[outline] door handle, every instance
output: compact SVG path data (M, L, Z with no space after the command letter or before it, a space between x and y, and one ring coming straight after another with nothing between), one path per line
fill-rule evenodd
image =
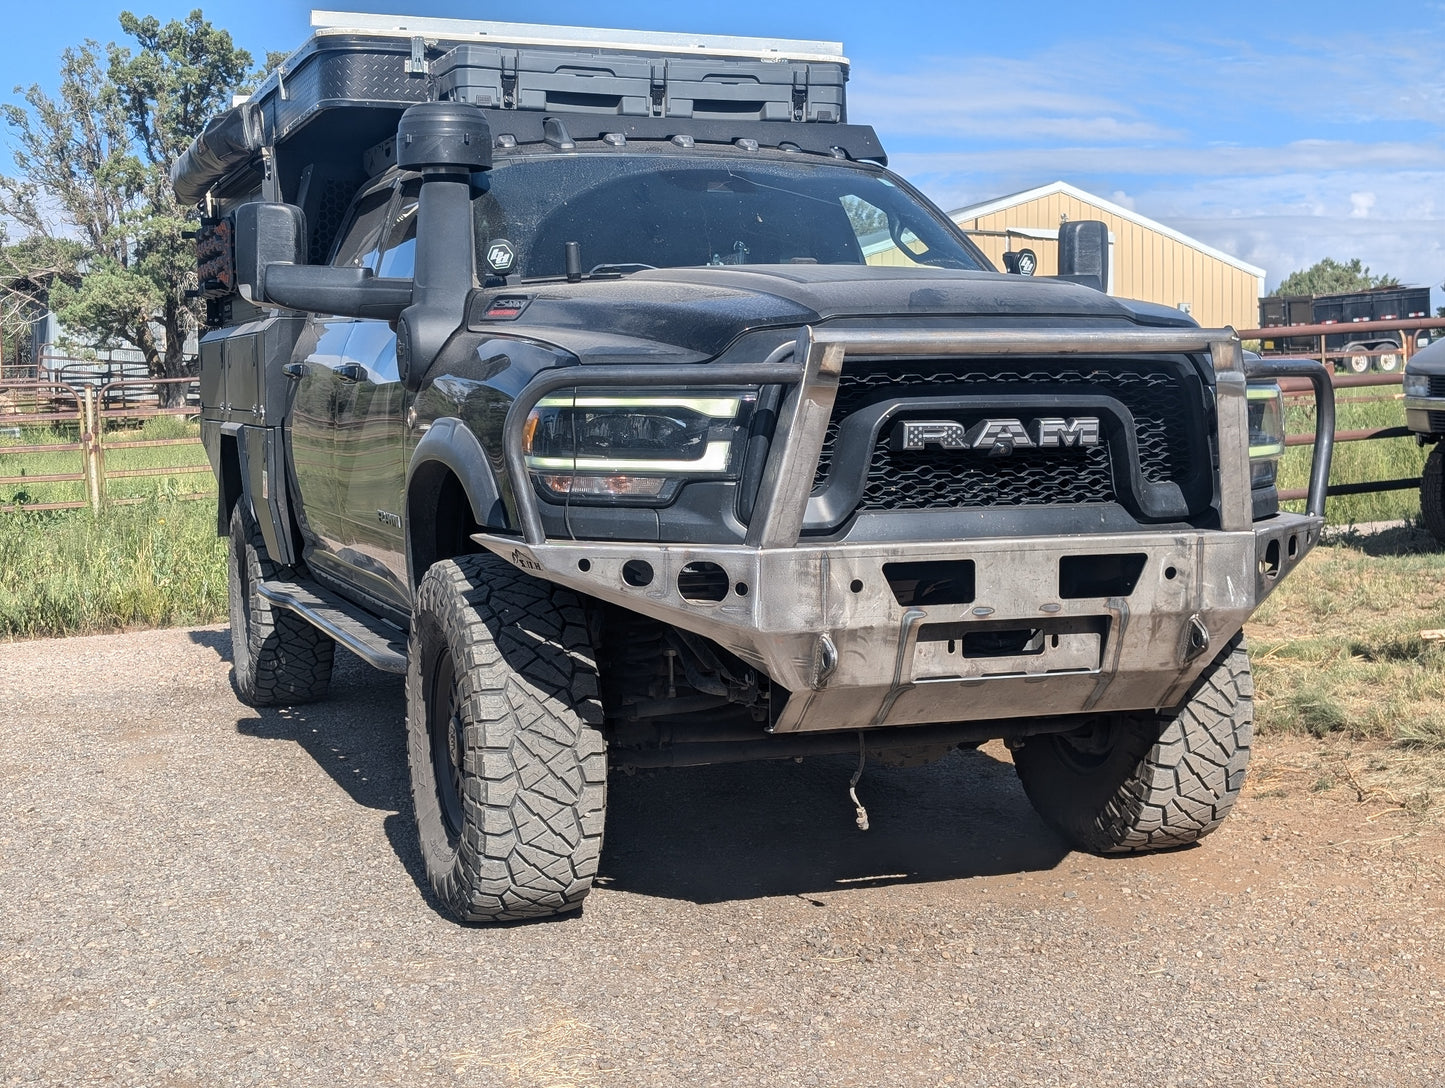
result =
M355 383L364 380L367 374L366 368L358 364L350 363L335 367L335 373L340 380L350 383Z

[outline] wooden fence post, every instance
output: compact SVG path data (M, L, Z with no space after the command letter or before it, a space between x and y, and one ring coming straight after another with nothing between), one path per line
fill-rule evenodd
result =
M93 512L98 515L101 511L102 501L102 478L99 424L95 392L92 386L86 385L83 391L82 420L82 454L85 466L87 490Z

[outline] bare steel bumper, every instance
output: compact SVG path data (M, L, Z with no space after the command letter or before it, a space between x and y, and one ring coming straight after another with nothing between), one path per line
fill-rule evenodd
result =
M1105 333L818 334L805 330L793 353L797 365L745 545L718 546L546 540L530 488L517 489L523 538L481 533L473 539L521 569L712 639L792 692L774 731L817 731L1151 708L1172 705L1270 590L1318 541L1330 450L1327 438L1316 449L1309 514L1285 514L1254 524L1250 504L1245 372L1237 341L1229 330L1146 330ZM845 354L1083 354L1145 351L1210 353L1217 370L1221 530L817 545L799 541L803 514ZM891 562L972 560L975 588L968 604L908 606L898 603L883 569ZM1060 561L1068 556L1143 554L1143 572L1127 596L1070 599L1060 591ZM528 479L521 453L521 426L537 401L554 389L579 383L578 368L541 375L517 400L508 417L506 454L512 481ZM729 589L719 601L688 599L678 585L684 566L711 563L726 573ZM778 359L758 367L696 367L681 379L698 385L780 380ZM1002 629L1036 635L1025 653L968 653L966 635ZM655 369L596 367L582 379L596 384L661 379ZM1315 378L1318 399L1330 400L1328 378L1318 364L1291 364L1289 370ZM1317 414L1333 430L1332 401Z

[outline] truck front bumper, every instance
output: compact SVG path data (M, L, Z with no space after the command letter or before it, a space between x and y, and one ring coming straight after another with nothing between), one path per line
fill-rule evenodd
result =
M1272 588L1319 541L1334 415L1328 374L1318 363L1251 362L1247 376L1309 375L1317 390L1317 438L1308 512L1252 521L1245 363L1232 330L832 332L804 329L795 347L755 366L696 366L665 379L684 384L790 382L746 538L742 546L547 540L530 486L514 490L522 537L480 532L472 539L524 571L710 639L761 671L790 694L773 723L774 732L827 731L1159 708L1178 704L1193 681ZM1215 365L1220 529L856 544L813 544L800 539L804 513L846 355L1099 354L1149 352L1207 352ZM665 381L658 368L597 366L545 372L528 385L509 410L504 453L511 481L528 481L522 431L532 407L553 390L584 383L628 386ZM906 584L919 563L953 588L922 603ZM1082 579L1066 577L1065 567L1086 572Z
M711 639L792 693L774 725L774 732L813 731L1144 709L1175 705L1221 646L1238 631L1255 606L1318 540L1322 518L1285 513L1249 532L1138 533L1070 538L993 539L880 546L807 546L779 549L589 542L528 546L513 538L480 534L474 539L522 570ZM890 567L919 563L972 564L973 599L951 604L901 605ZM1092 598L1063 597L1060 574L1064 560L1113 564L1113 557L1143 557L1142 569L1128 593Z

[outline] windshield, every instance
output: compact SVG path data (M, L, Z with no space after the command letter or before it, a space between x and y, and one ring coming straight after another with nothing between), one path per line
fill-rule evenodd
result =
M565 243L579 244L583 272L630 271L646 267L797 263L923 266L976 270L986 266L937 214L881 172L840 162L749 158L698 152L609 152L499 158L493 170L473 176L478 190L473 204L480 267L491 242L502 237L511 242L523 277L561 276L565 271Z

